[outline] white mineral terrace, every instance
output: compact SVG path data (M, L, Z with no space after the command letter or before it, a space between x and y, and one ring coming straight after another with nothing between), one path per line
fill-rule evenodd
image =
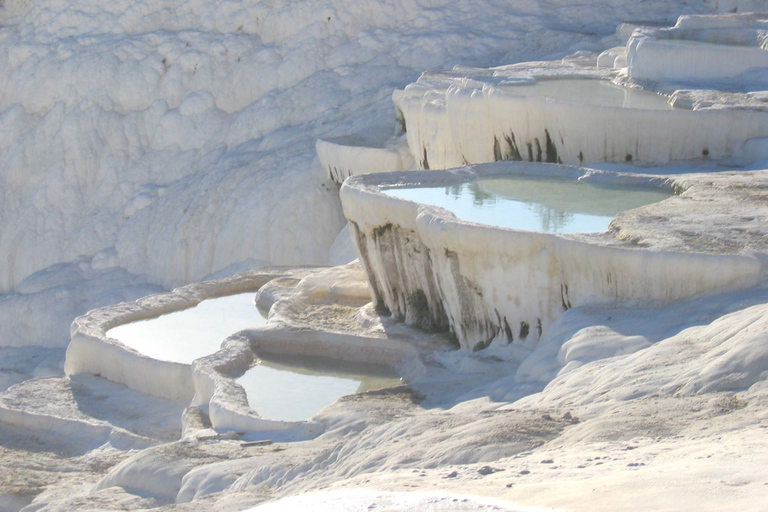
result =
M268 359L262 357L257 364L235 380L245 391L249 407L265 419L285 421L300 421L308 419L343 396L366 390L397 385L401 382L399 376L389 367L346 363L330 360L323 364L311 358L297 356L287 357L271 354ZM254 305L254 291L203 300L194 307L149 319L126 323L110 329L105 335L154 360L188 364L219 351L224 340L239 331L264 325L267 320Z
M218 352L226 338L235 331L264 324L264 319L253 304L253 297L262 285L282 273L267 270L260 273L237 279L226 279L193 284L167 293L148 296L134 302L123 303L95 310L74 320L71 329L71 341L67 349L65 371L69 374L92 373L154 396L175 399L191 399L195 392L192 376L192 362ZM166 329L178 323L194 322L195 312L210 316L179 335ZM234 314L229 320L222 317L221 304ZM125 343L110 335L125 334ZM228 297L219 300L205 301L219 297ZM193 341L188 348L185 340ZM239 309L231 308L233 302Z
M648 38L632 44L631 49L627 57L629 76L636 80L673 80L686 82L734 78L756 68L768 68L768 51L759 47L715 44L709 42L671 39L661 39L657 40Z
M316 144L316 150L321 163L329 178L340 185L348 177L354 175L381 172L385 172L410 169L415 164L409 150L405 137L393 137L386 142L378 143L367 138L349 137L334 138L327 140L318 140Z
M254 306L254 295L275 280L288 279L295 287L310 270L265 268L225 279L192 284L170 292L92 311L73 322L72 340L67 350L65 369L68 375L91 373L159 398L192 400L195 406L204 408L214 428L252 432L259 436L290 440L309 439L321 433L324 427L309 419L344 395L401 385L401 375L394 366L404 364L402 371L413 376L420 373L416 346L392 339L380 339L306 329L296 330L279 319L269 323ZM334 285L334 296L341 299L361 295L356 286L349 290ZM313 277L306 284L316 295L323 281ZM268 291L260 304L270 310L276 299ZM370 297L365 289L364 302Z
M747 109L672 109L664 96L608 82L617 70L563 66L556 74L551 68L538 67L534 64L470 71L463 80L453 72L425 73L418 81L393 95L394 102L405 121L408 144L420 169L441 169L502 160L516 160L572 164L637 161L663 163L677 160L749 158L749 143L768 136L768 112ZM536 79L534 86L525 83Z
M342 202L373 292L375 304L407 322L427 329L450 330L464 348L482 348L494 342L534 346L545 337L553 321L564 311L581 305L632 301L663 303L717 289L751 286L761 279L761 264L757 259L738 255L700 254L643 249L611 240L614 235L567 235L512 230L469 223L440 208L393 197L381 189L412 186L457 187L471 180L520 176L575 178L604 185L628 185L673 189L677 182L661 177L589 172L581 168L509 162L449 171L430 171L360 176L347 180L341 190ZM652 212L656 205L649 205L644 211Z
M745 74L765 72L768 67L768 52L765 48L768 22L763 14L727 16L682 16L673 28L642 28L633 33L627 43L624 57L620 65L627 67L628 76L635 80L648 81L708 82L740 78L744 82Z

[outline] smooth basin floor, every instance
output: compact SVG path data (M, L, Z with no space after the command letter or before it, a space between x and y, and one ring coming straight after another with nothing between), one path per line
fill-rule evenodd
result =
M245 390L250 408L258 413L262 418L286 421L299 421L309 419L322 409L344 396L360 392L402 385L402 381L393 369L384 366L345 362L321 358L313 358L302 356L269 356L236 380Z
M556 233L588 233L605 231L616 214L626 210L657 202L670 197L670 193L656 189L629 187L608 187L573 180L515 177L511 178L480 179L448 186L388 189L383 191L387 195L420 203L441 207L453 213L461 220L485 225L529 231Z
M625 87L614 84L605 80L591 79L552 79L548 80L539 80L531 84L499 85L504 92L527 96L538 96L588 105L650 110L673 110L668 101L668 97L650 91Z
M107 331L107 336L113 338L145 355L158 360L188 364L196 359L212 354L220 349L222 341L231 334L244 329L263 325L266 321L254 304L255 291L205 300L195 307L159 316L155 318L123 324Z

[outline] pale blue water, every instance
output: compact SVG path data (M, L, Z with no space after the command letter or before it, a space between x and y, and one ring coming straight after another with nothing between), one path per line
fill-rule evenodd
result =
M668 101L668 97L650 91L620 86L605 80L591 79L550 79L548 80L539 80L531 84L500 85L501 89L507 92L527 96L540 96L560 100L596 106L603 106L650 110L673 110Z
M444 208L455 214L459 219L480 224L521 230L554 233L585 233L605 231L615 215L623 211L660 201L669 197L670 193L655 189L599 186L574 180L519 177L481 179L449 186L387 189L384 193L391 196Z
M250 408L255 411L263 418L286 421L299 421L309 419L322 409L344 396L367 390L378 389L400 385L402 381L392 369L378 365L349 363L321 358L313 358L297 356L271 357L246 372L236 381L245 389Z
M224 339L235 332L265 324L266 320L254 305L255 291L205 300L195 307L159 316L155 318L123 324L107 331L107 336L113 338L143 354L158 360L188 364L197 359L211 354L219 350Z
M288 421L304 420L309 418L341 397L362 391L399 385L401 381L393 370L378 365L354 364L325 359L294 356L271 356L236 380L245 389L250 407L265 418ZM188 364L197 359L218 351L224 339L235 332L265 324L266 320L254 305L254 291L205 300L195 307L159 316L155 318L128 323L109 330L106 334L143 354L155 359Z

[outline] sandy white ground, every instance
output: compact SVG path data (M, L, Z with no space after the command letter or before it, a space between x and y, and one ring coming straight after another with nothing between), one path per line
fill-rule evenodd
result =
M480 66L603 49L617 44L613 32L620 20L653 17L671 22L682 12L711 12L717 3L605 0L569 10L569 0L515 3L401 0L383 7L377 2L271 1L214 3L180 0L167 3L40 1L7 0L0 7L0 249L0 291L15 299L9 310L0 309L0 345L66 346L66 324L87 309L116 302L115 289L150 284L170 288L222 272L230 274L260 264L325 264L333 241L344 224L337 196L315 156L315 139L359 134L385 139L396 131L390 91L415 80L424 69L469 65ZM44 330L12 328L23 315L52 322ZM26 281L33 275L40 295L30 298ZM93 268L74 279L78 264ZM147 291L117 299L135 299Z

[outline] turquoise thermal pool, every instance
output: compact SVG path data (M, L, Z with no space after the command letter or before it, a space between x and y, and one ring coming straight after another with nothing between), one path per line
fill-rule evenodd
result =
M352 363L322 358L301 356L270 356L266 359L262 359L261 363L247 371L237 381L245 390L250 408L266 419L288 421L299 421L308 419L343 396L366 391L402 385L402 381L393 369L384 366L368 364Z
M618 107L633 109L656 110L673 110L668 101L668 97L650 91L625 87L617 85L605 80L591 79L551 79L547 80L539 80L533 83L500 84L498 88L509 93L525 96L537 96L594 106Z
M607 186L573 180L520 177L505 178L487 178L445 186L404 188L397 188L382 190L386 195L443 208L453 213L461 220L498 227L550 233L588 233L605 231L616 214L626 210L657 202L670 197L670 192L649 188Z
M263 325L266 321L254 304L255 291L203 300L195 307L162 315L158 317L124 324L109 330L106 335L147 356L158 360L188 364L196 359L212 354L220 349L222 341L231 334L244 329Z

